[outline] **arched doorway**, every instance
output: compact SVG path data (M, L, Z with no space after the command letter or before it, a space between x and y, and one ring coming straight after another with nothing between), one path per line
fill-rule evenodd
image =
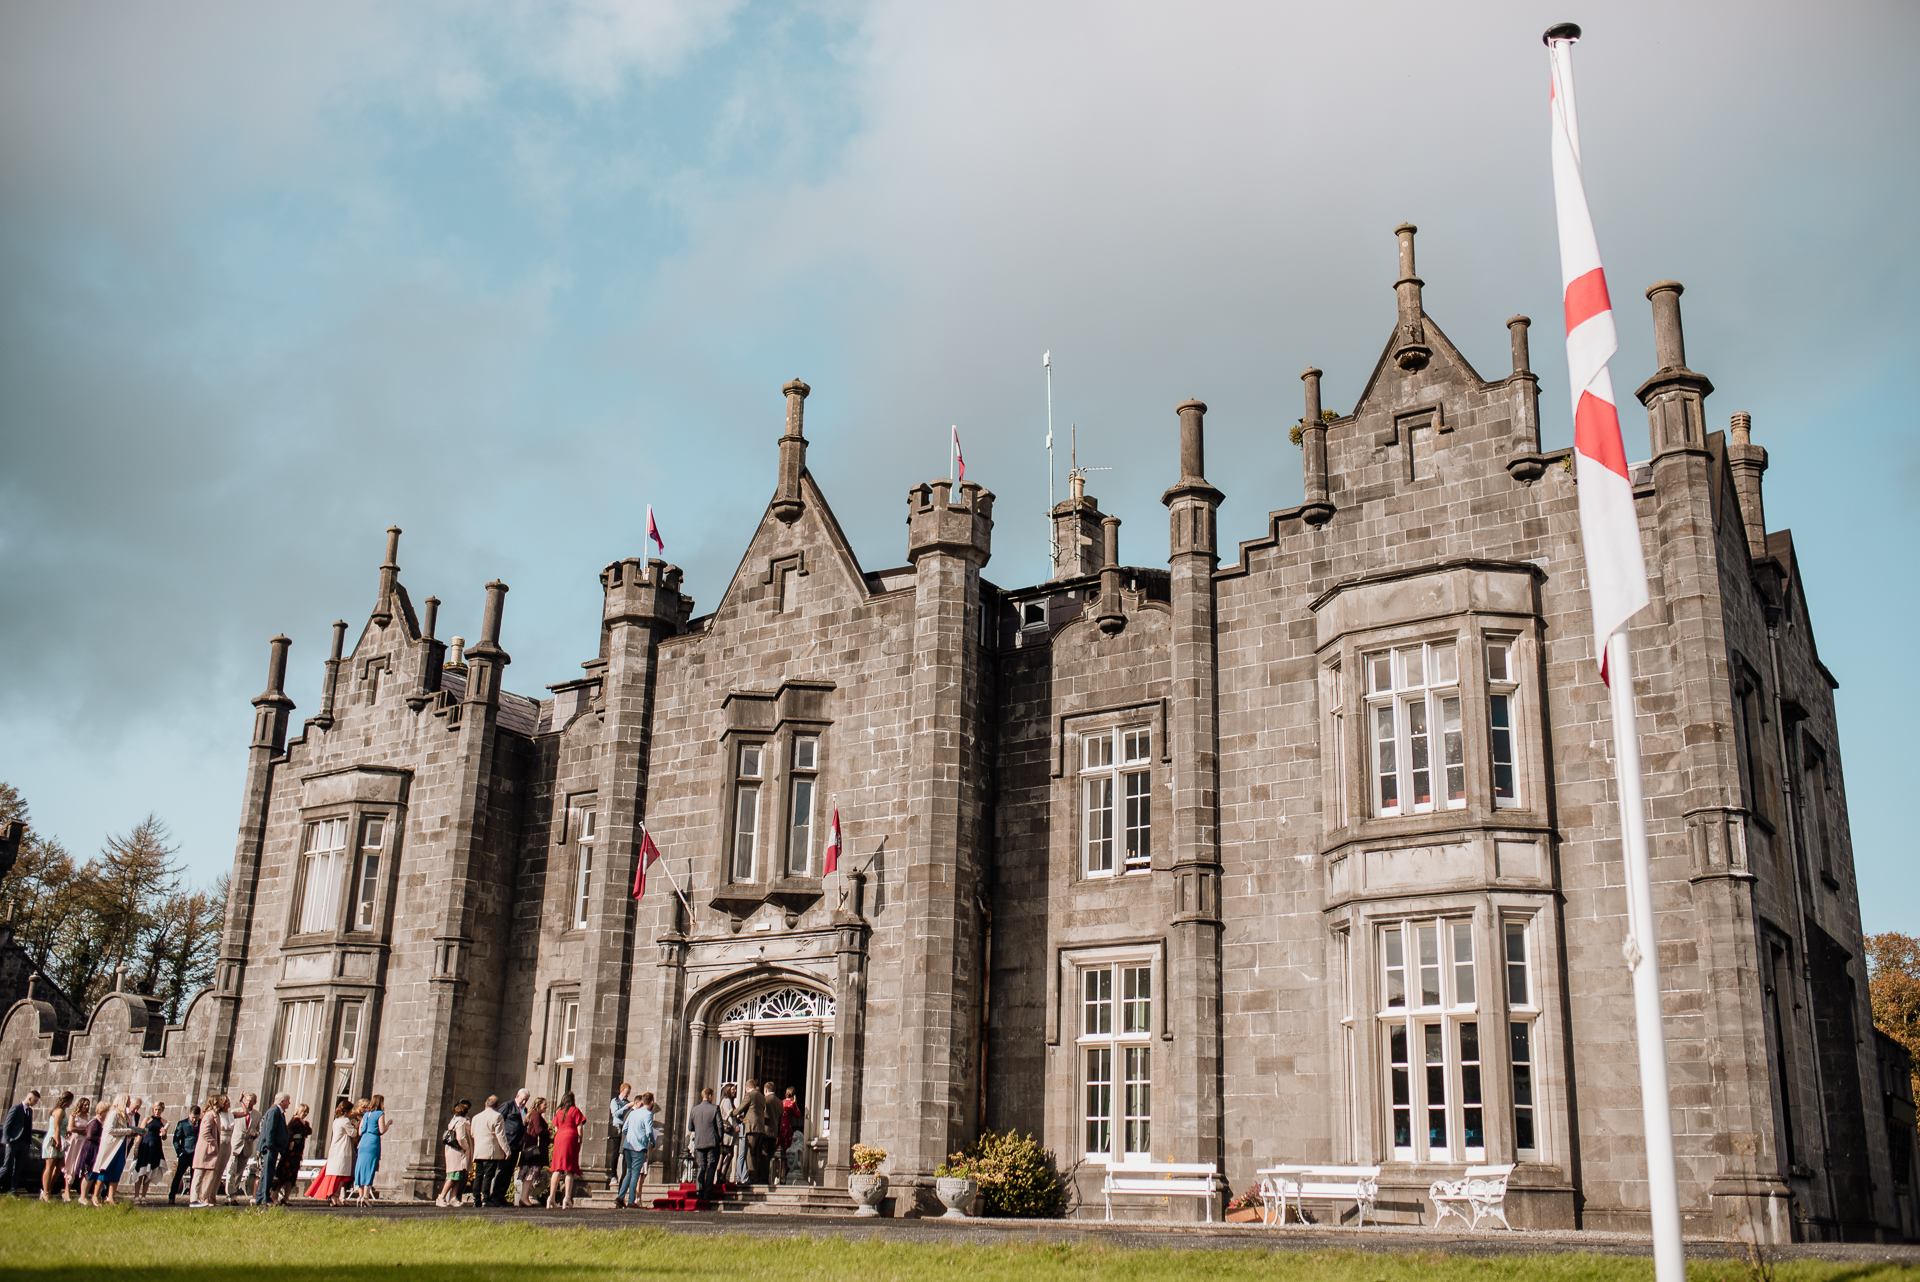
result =
M788 980L778 980L722 1000L709 1009L709 1021L703 1030L704 1054L696 1058L695 1072L706 1066L710 1081L694 1083L695 1093L703 1085L740 1087L746 1081L773 1082L777 1100L791 1087L805 1111L808 1164L804 1182L818 1183L831 1130L835 1001L831 994ZM801 1182L792 1172L788 1182Z

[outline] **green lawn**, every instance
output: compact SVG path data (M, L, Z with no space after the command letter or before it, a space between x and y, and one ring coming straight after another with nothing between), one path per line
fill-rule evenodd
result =
M0 1275L9 1278L178 1282L185 1279L286 1282L403 1277L414 1282L545 1282L549 1279L686 1278L847 1279L882 1282L953 1278L976 1282L1063 1282L1068 1279L1310 1279L1327 1282L1448 1282L1452 1279L1642 1280L1652 1277L1651 1262L1579 1255L1465 1259L1432 1253L1269 1252L1253 1250L1125 1250L1040 1242L976 1247L841 1240L829 1234L797 1240L675 1234L661 1229L552 1228L469 1219L383 1221L277 1211L145 1212L126 1207L95 1210L0 1199ZM1911 1275L1894 1268L1796 1262L1778 1267L1778 1282L1865 1282ZM1693 1282L1744 1282L1749 1271L1730 1261L1692 1265Z

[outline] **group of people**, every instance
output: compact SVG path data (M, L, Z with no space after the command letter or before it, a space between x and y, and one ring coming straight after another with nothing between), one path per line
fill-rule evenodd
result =
M447 1179L435 1203L440 1206L532 1207L541 1204L536 1198L536 1184L543 1169L551 1172L544 1202L550 1208L573 1205L575 1181L580 1175L580 1130L586 1119L569 1092L562 1095L550 1117L546 1097L532 1098L524 1086L503 1104L497 1094L488 1096L479 1114L472 1114L471 1100L463 1099L456 1104L441 1139Z
M216 1094L169 1125L164 1102L156 1102L148 1112L141 1096L122 1095L98 1101L66 1091L52 1104L40 1142L41 1198L97 1206L116 1203L121 1183L131 1181L133 1200L143 1204L150 1198L153 1178L166 1170L166 1148L170 1139L175 1164L166 1200L173 1205L185 1186L192 1207L212 1207L224 1196L230 1205L251 1198L261 1206L290 1197L311 1128L305 1104L290 1113L285 1094L264 1112L257 1109L257 1096L244 1093L237 1102ZM35 1116L42 1094L34 1089L7 1111L3 1134L5 1157L0 1182L12 1194L30 1163Z
M806 1179L805 1111L792 1087L787 1088L783 1099L777 1097L775 1083L749 1080L738 1093L731 1083L722 1088L717 1102L712 1088L704 1088L689 1117L689 1144L695 1159L695 1176L701 1200L711 1199L722 1179L738 1187Z
M377 1094L354 1102L343 1096L336 1100L329 1125L326 1165L310 1184L305 1196L337 1205L351 1201L365 1206L377 1198L374 1182L380 1165L383 1139L392 1123L384 1108L384 1095Z

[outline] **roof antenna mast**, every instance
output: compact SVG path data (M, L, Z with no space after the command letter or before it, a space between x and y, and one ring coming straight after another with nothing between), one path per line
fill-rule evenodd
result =
M1058 548L1052 512L1055 505L1053 448L1053 421L1051 395L1051 375L1050 348L1043 353L1046 383L1047 425L1046 446L1048 462L1048 513L1049 575L1054 573L1058 563Z

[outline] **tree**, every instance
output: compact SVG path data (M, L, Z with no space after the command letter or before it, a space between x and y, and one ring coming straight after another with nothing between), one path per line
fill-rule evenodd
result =
M1871 1007L1875 1025L1906 1048L1913 1058L1915 1069L1914 1085L1916 1097L1920 1097L1920 939L1904 934L1889 932L1866 937Z
M84 1013L112 991L117 971L124 967L129 990L158 999L166 1020L177 1023L187 1000L212 979L225 917L227 892L224 874L211 889L184 890L169 831L157 816L150 815L125 834L110 837L98 857L79 867L59 843L30 829L15 867L0 886L17 942ZM0 782L0 822L15 818L31 824L26 801L13 786Z

